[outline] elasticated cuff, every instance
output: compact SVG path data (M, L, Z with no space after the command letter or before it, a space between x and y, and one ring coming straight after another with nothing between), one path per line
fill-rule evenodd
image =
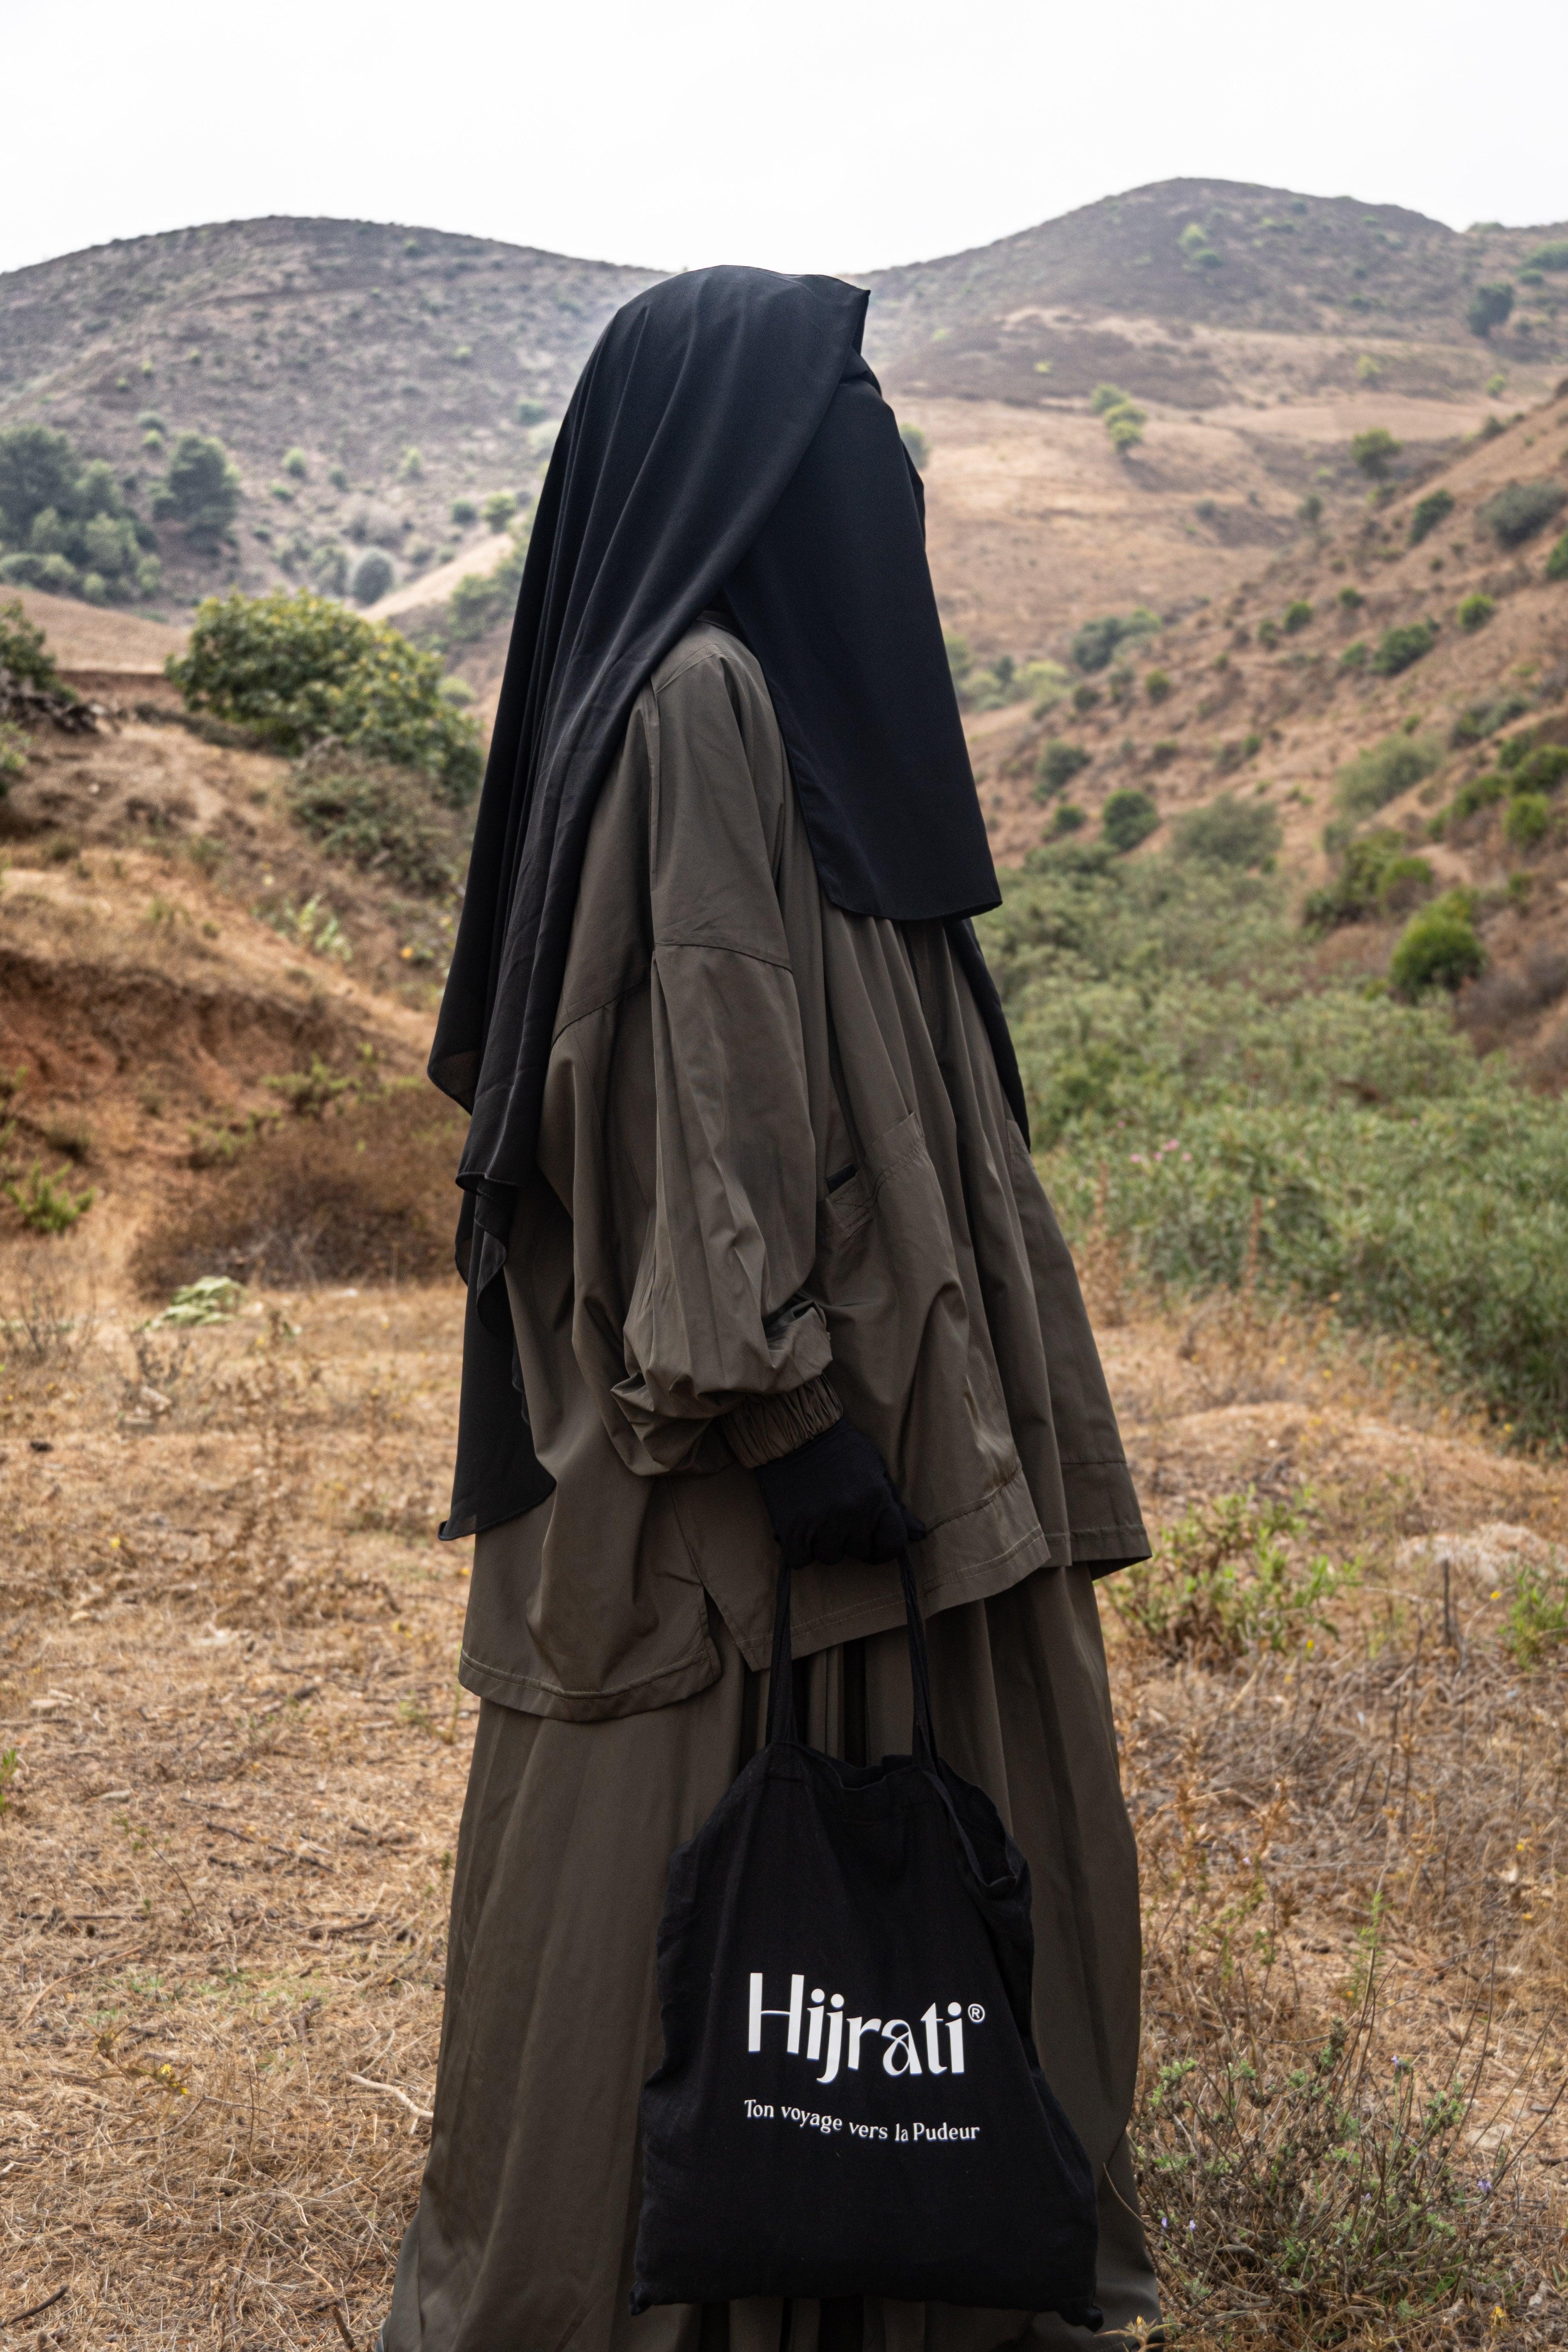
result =
M739 1463L751 1469L781 1458L833 1427L842 1417L842 1407L826 1375L819 1375L782 1394L752 1400L731 1410L722 1422L726 1436Z

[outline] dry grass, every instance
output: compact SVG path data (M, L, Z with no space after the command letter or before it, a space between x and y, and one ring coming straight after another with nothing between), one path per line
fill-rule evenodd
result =
M0 1963L0 2322L66 2290L11 2340L92 2347L366 2346L382 2315L422 2158L439 2022L446 1901L473 1711L452 1675L465 1584L431 1538L448 1465L460 1302L457 1288L272 1296L214 1328L153 1329L58 1280L71 1244L17 1258L56 1283L27 1307L42 1343L9 1341L0 1400L12 1608L0 1641L0 1755L16 1750L0 1829L7 1938ZM1137 2143L1178 2340L1194 2350L1560 2341L1558 2172L1568 1919L1558 1920L1568 1650L1515 1664L1510 1597L1526 1564L1548 1561L1568 1522L1568 1482L1432 1421L1378 1418L1354 1364L1333 1381L1310 1333L1258 1369L1252 1335L1211 1333L1202 1360L1132 1298L1107 1351L1135 1454L1163 1465L1165 1517L1250 1484L1294 1507L1303 1480L1315 1490L1300 1551L1363 1559L1363 1584L1331 1598L1337 1638L1215 1667L1157 1658L1109 1620L1127 1781L1145 1867L1149 2033Z

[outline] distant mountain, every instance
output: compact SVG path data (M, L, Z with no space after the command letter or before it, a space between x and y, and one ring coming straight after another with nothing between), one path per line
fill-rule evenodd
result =
M461 236L364 222L268 217L119 242L0 276L0 426L40 419L68 433L84 457L110 459L142 514L174 435L193 426L218 435L238 463L246 492L232 545L205 551L169 525L159 530L168 607L226 583L338 583L363 546L384 546L401 584L481 546L486 496L536 487L557 419L593 341L616 306L660 275ZM1568 271L1531 263L1568 259L1563 229L1453 231L1412 211L1224 182L1180 179L1114 196L978 250L874 274L867 350L892 394L908 405L960 400L1081 415L1086 394L1106 379L1171 411L1258 407L1349 393L1473 404L1500 373L1512 397L1539 395L1568 353ZM1477 287L1507 283L1512 314L1483 339L1467 322Z
M1373 344L1390 391L1470 394L1505 361L1525 366L1568 357L1568 227L1479 228L1461 233L1405 208L1228 182L1183 179L1160 183L1100 201L982 248L876 274L867 349L894 391L1037 404L1082 394L1108 375L1139 395L1192 408L1213 406L1256 390L1260 375L1311 391L1353 383L1357 360ZM1486 340L1472 331L1466 315L1478 285L1509 283L1513 311ZM1532 255L1553 247L1555 268L1531 268Z
M251 586L280 572L307 579L315 551L335 541L385 543L402 568L436 562L482 525L453 526L453 499L527 488L541 474L551 432L593 342L615 308L661 273L582 260L479 238L369 223L268 217L119 242L0 276L0 425L42 419L144 486L163 466L156 441L194 426L217 435L236 457L247 491L234 554L205 558L166 533L163 552L174 594L195 593L231 573ZM283 472L284 455L298 447L306 459L303 479Z

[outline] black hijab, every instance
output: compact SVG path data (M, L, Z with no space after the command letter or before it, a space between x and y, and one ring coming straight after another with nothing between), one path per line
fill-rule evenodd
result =
M447 1537L468 1534L533 1507L552 1487L527 1439L501 1274L517 1192L532 1171L542 1089L588 829L637 692L699 614L721 600L768 682L824 894L849 912L907 921L944 919L976 994L1011 1106L1023 1123L1022 1087L1001 1007L967 918L999 902L925 559L921 485L858 347L868 296L838 281L725 267L666 279L617 310L586 363L559 432L533 525L484 784L461 919L428 1068L434 1082L473 1114L458 1177L466 1193L458 1258L469 1285L457 1478Z

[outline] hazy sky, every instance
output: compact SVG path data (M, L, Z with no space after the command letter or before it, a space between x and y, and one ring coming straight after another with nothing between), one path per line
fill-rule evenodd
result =
M400 9L394 0L276 0L236 8L171 0L150 11L115 0L0 0L0 54L6 83L0 268L156 228L270 213L345 215L471 231L584 255L672 267L725 260L847 271L980 244L1118 189L1176 174L1230 177L1405 204L1461 226L1479 217L1542 224L1568 217L1568 143L1562 130L1568 29L1565 0L1318 0L1289 6L1256 0L992 0L990 6L873 0L507 0Z

